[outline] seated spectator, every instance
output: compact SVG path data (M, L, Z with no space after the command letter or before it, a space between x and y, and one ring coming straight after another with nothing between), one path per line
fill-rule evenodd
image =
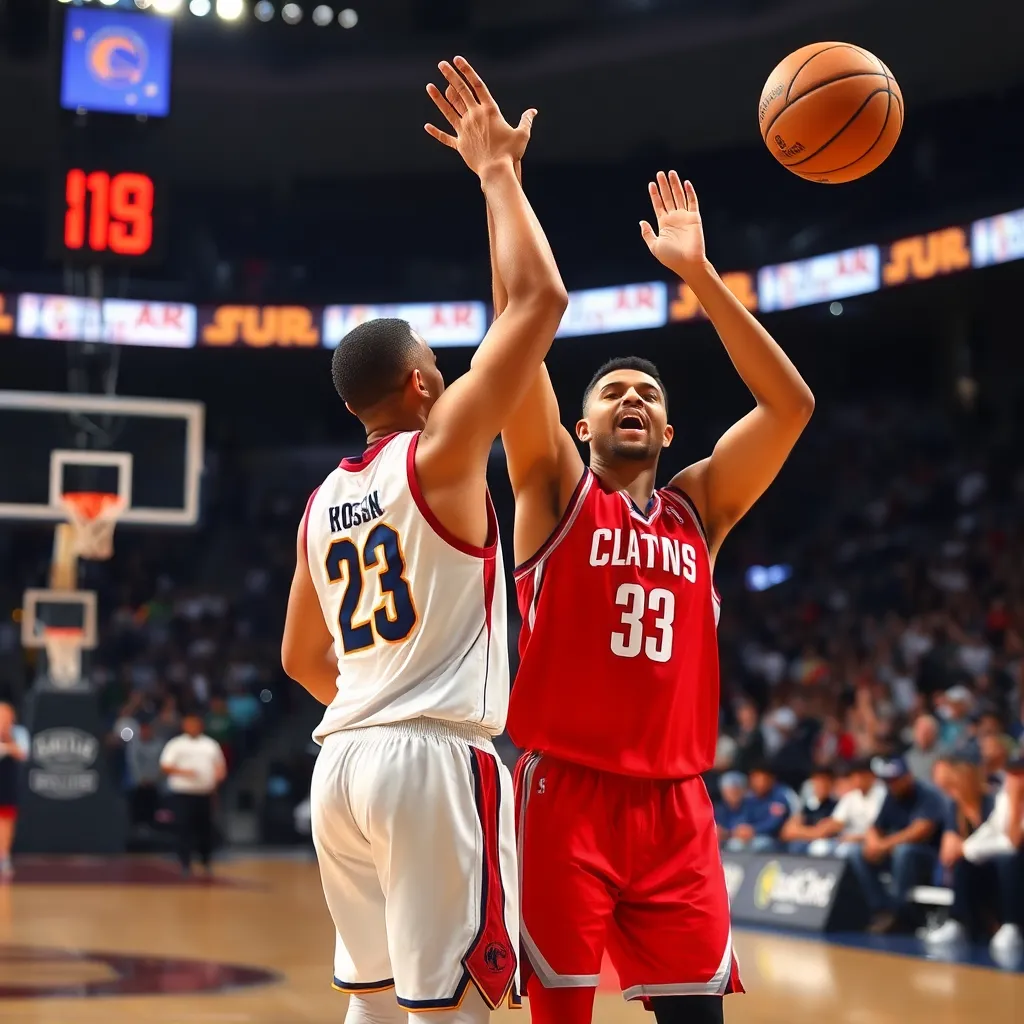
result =
M837 805L833 793L835 774L830 766L819 766L814 768L802 794L799 808L788 818L782 829L780 837L791 853L801 854L806 853L810 842L822 836L819 825L831 817Z
M235 727L228 710L224 697L218 694L211 697L203 726L205 733L220 744L226 756L230 761L230 752L235 731Z
M1003 776L1010 758L1009 738L998 734L987 733L980 736L978 742L978 749L986 785L993 793L998 791L1002 786Z
M736 742L737 748L734 755L732 765L738 771L747 773L753 765L763 761L765 754L765 743L761 728L757 706L751 700L744 698L736 703L735 712L737 723Z
M719 780L719 791L722 799L715 805L714 812L720 844L732 837L733 831L743 820L746 799L748 793L746 776L739 772L731 771L723 774Z
M839 774L849 779L849 786L839 799L830 816L820 821L816 826L817 836L809 843L807 852L812 856L832 856L847 857L860 846L868 830L873 824L886 797L886 787L875 776L868 759L858 759L839 769Z
M948 748L955 748L968 737L968 730L975 701L971 692L965 685L955 685L944 692L939 704L939 713L942 720L940 734L942 746Z
M233 682L229 684L226 708L231 720L237 729L243 732L253 727L259 719L262 712L259 700L238 683Z
M940 753L938 744L939 734L939 725L935 717L929 714L920 714L913 723L913 743L904 756L911 772L916 779L926 782L931 782L933 769Z
M938 846L945 817L945 805L943 796L930 784L916 780L901 757L875 759L872 766L877 776L885 780L888 791L874 824L868 828L863 844L849 857L873 916L869 931L876 934L892 932L898 926L910 888L932 879L937 860ZM887 870L892 876L887 887L880 876Z
M965 937L992 930L985 925L998 926L991 940L990 951L996 962L1015 959L1024 947L1024 850L1021 839L1024 828L1024 755L1010 761L1003 787L994 799L983 791L984 778L980 770L974 767L974 778L967 777L965 799L959 799L948 819L941 849L942 863L951 873L954 898L949 920L926 935L927 943L938 945L962 941Z
M933 766L931 782L946 798L952 799L955 786L955 754L951 751L942 751Z
M779 850L781 843L779 837L783 826L797 803L795 794L777 781L774 770L766 763L754 765L749 776L750 791L744 803L739 823L732 829L730 838L726 842L726 848L732 851L748 850L758 852Z

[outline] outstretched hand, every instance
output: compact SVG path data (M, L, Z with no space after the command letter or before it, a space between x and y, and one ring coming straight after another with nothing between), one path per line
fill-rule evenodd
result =
M424 127L428 134L444 145L457 150L471 170L478 174L488 165L505 158L517 162L522 158L530 138L535 109L525 111L516 128L506 122L483 81L464 57L454 57L454 65L444 61L439 64L439 69L449 84L443 94L433 83L426 85L428 94L455 132L453 136L428 123Z
M706 266L705 243L696 193L690 181L681 182L677 172L673 170L667 175L659 170L656 181L649 182L649 191L657 223L657 233L646 220L640 223L642 237L653 255L664 265L685 279L687 272Z

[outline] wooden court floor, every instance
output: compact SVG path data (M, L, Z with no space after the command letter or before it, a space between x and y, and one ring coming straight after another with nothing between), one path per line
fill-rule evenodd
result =
M93 862L78 862L79 871L63 874L35 861L23 866L14 885L0 887L0 994L0 1020L5 1024L323 1024L344 1021L345 997L330 989L333 936L313 862L254 860L229 863L218 868L221 885L180 884L166 867L129 883L107 880ZM837 946L778 934L740 932L736 940L748 994L727 1000L727 1024L1021 1024L1024 1020L1024 976ZM599 995L594 1020L602 1024L654 1019L610 990ZM528 1022L528 1010L500 1012L495 1020Z

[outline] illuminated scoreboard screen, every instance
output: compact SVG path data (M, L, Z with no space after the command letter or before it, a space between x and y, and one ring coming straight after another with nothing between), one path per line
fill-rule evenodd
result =
M65 171L55 201L52 219L52 256L68 262L85 263L150 263L159 259L164 249L164 188L148 173L136 170L72 166Z

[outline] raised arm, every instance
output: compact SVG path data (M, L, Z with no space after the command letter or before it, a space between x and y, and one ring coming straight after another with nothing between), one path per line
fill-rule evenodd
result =
M713 558L725 536L774 480L812 414L814 397L791 361L767 331L723 283L707 259L697 196L690 182L682 183L674 170L667 176L661 171L649 187L658 227L657 234L647 222L640 224L643 238L657 259L684 279L706 312L735 367L756 402L755 408L729 428L717 443L711 455L678 473L671 483L686 492L697 505L707 529Z
M532 557L554 530L569 501L583 471L583 463L573 438L561 424L558 403L546 368L543 364L530 382L522 399L506 422L501 434L511 484L516 502L514 533L514 559L520 564ZM507 295L497 256L494 217L488 204L487 218L492 277L492 292L495 316L499 317L507 305ZM521 183L521 161L516 161L516 173Z
M457 134L451 137L428 124L427 131L435 138L460 152L468 166L478 174L494 224L494 254L507 295L507 305L492 325L474 357L470 370L447 389L431 410L417 450L417 469L424 489L443 489L472 477L483 480L490 447L514 408L520 403L551 344L568 299L547 240L517 178L514 163L525 148L535 111L527 111L515 130L506 123L482 80L464 59L456 57L454 67L444 62L439 66L449 84L447 96L431 85L427 91Z

